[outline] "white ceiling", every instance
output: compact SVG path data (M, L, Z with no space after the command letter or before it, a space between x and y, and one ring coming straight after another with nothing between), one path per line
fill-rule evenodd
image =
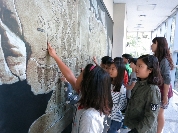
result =
M178 8L178 0L113 0L115 4L116 3L126 3L127 23L127 31L152 31L155 29L164 21L177 10L175 9ZM141 15L146 15L146 17L138 17ZM151 9L155 6L153 5L156 4L155 8L153 9Z

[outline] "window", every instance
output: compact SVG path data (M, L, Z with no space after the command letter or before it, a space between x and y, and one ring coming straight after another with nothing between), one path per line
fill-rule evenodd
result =
M174 41L175 29L176 21L176 17L174 16L172 20L171 29L170 43L170 49L172 50L173 49Z

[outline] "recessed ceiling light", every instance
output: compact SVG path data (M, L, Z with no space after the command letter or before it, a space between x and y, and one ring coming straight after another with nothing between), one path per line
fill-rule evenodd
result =
M145 27L136 26L138 27L133 27L136 28L143 28Z
M137 11L143 11L154 10L156 6L156 4L151 4L147 5L138 5L137 7Z
M139 17L146 17L146 15L139 15Z

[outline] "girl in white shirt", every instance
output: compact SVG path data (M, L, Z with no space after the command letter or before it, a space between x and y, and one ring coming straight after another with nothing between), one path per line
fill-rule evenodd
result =
M101 67L92 65L93 64L88 64L85 68L81 73L78 78L75 78L74 74L73 73L62 61L57 55L55 50L53 49L49 43L48 44L48 50L51 57L53 57L62 73L67 80L72 86L75 90L77 92L81 95L81 97L78 103L77 109L74 120L73 124L72 133L102 133L104 127L103 125L104 115L109 115L111 111L112 107L112 101L110 87L111 82L109 74L102 69Z

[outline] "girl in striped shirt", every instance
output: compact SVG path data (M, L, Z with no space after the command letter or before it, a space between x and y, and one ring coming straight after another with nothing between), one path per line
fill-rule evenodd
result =
M116 57L110 65L109 70L110 77L112 78L111 93L113 102L113 106L111 116L111 120L110 129L109 127L108 133L118 133L116 132L120 129L122 122L122 115L121 110L125 109L127 103L126 98L126 89L123 84L125 70L125 66L121 57Z

